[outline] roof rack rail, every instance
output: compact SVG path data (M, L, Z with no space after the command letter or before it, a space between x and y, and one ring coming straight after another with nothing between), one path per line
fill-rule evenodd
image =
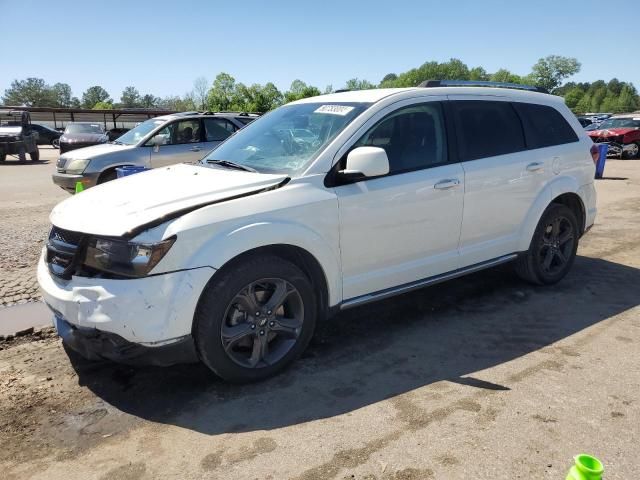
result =
M342 89L338 89L331 93L340 93L352 91L352 89L346 88Z
M465 80L428 80L419 84L418 87L428 88L433 87L467 86L475 86L514 89L532 91L540 93L549 93L545 88L528 85L504 82Z

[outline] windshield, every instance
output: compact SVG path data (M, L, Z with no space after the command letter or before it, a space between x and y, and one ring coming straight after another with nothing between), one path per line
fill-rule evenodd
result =
M84 133L101 134L105 132L100 124L90 124L76 123L72 123L67 125L64 134L79 134Z
M636 128L640 127L640 117L635 118L611 118L606 120L599 125L598 129L624 128Z
M371 105L367 103L333 103L327 104L318 102L283 106L253 122L232 136L209 154L203 161L227 161L242 165L266 173L282 173L291 174L305 168L325 146L357 116Z
M137 144L152 131L159 126L164 124L167 120L154 119L150 119L143 122L116 139L114 143L119 143L127 145L133 145Z

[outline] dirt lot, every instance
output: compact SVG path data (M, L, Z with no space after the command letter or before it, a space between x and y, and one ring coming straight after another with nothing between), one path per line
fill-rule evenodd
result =
M607 480L637 478L639 469L640 416L640 161L609 161L606 173L611 178L597 182L600 212L595 227L583 240L573 272L555 288L534 288L517 281L506 266L343 314L323 324L307 354L292 369L272 380L249 386L231 386L218 381L201 365L158 369L90 363L66 353L56 338L0 345L0 462L3 479L237 479L449 479L564 478L575 453L590 452L604 460ZM2 230L16 226L18 238L35 242L46 224L45 211L65 193L48 189L56 198L12 183L12 195L25 205L6 222L12 203L5 194L6 178L1 191ZM19 173L49 174L50 166L31 166ZM26 176L30 186L46 182L34 177Z
M20 165L10 160L5 163L0 163L0 233L2 240L0 244L0 307L33 301L39 298L34 269L49 228L48 215L54 205L69 195L51 182L51 175L55 170L55 163L58 157L58 150L47 146L40 148L40 162L30 162Z

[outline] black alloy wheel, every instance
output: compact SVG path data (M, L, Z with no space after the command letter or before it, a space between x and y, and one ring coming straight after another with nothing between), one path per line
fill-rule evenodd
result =
M286 280L278 278L267 278L252 282L235 295L226 310L221 330L221 340L226 353L238 365L248 368L263 368L277 363L292 349L301 333L304 319L304 305L298 290Z
M194 317L193 335L200 359L217 375L230 382L249 382L265 379L279 372L296 359L306 348L314 332L317 313L317 296L311 280L297 265L277 256L256 254L233 262L216 273L202 292Z
M550 285L558 282L568 273L572 266L576 256L580 234L576 217L573 211L565 205L559 204L551 204L543 214L536 228L528 250L519 255L515 263L516 273L525 281L539 285Z

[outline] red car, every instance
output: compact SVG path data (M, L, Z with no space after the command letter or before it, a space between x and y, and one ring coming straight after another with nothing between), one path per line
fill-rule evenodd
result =
M615 155L626 158L640 158L640 113L635 114L619 115L611 117L600 124L597 130L589 131L587 133L595 143L609 143L609 153Z

